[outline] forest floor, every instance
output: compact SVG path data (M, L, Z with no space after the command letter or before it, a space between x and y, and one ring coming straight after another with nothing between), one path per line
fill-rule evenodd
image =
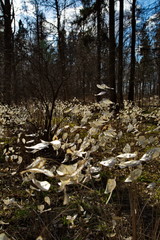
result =
M21 107L14 107L0 106L1 115L0 159L0 240L12 239L17 240L93 240L97 239L130 240L160 240L160 110L156 108L147 110L126 103L123 111L116 115L109 111L108 102L104 102L85 105L79 102L73 103L57 102L52 123L52 140L47 142L43 138L44 112L37 106L32 106L29 111Z

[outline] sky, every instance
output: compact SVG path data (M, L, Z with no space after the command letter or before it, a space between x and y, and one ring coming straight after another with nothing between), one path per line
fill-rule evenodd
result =
M143 5L141 6L146 6L151 4L155 2L155 0L136 0L141 4Z
M17 29L19 19L22 12L22 4L23 0L13 0L14 4L16 19L16 27ZM26 4L27 2L28 11L25 15L32 17L34 17L33 11L34 13L34 8L32 4L30 4L29 0L25 0ZM69 22L73 15L74 15L75 11L76 10L71 7L65 11L66 16L66 20ZM137 3L141 4L142 7L146 7L155 2L155 0L137 0ZM124 5L125 10L130 10L131 5L132 1L133 0L124 0L125 4ZM53 16L50 16L47 20L52 22L53 24ZM80 7L77 12L78 14ZM149 16L147 15L146 15L147 17ZM117 7L118 9L118 4ZM23 14L24 15L24 11Z

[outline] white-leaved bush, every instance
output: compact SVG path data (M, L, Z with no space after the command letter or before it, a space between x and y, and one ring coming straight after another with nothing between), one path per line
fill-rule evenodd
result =
M27 154L33 154L32 162L24 168L21 172L23 182L28 181L32 185L33 189L41 191L50 191L51 185L49 178L58 180L59 191L63 191L64 197L63 205L69 204L70 199L67 192L69 185L85 185L92 179L101 181L101 173L106 169L114 171L114 169L119 170L119 176L124 169L128 169L128 174L124 180L125 184L136 181L143 173L143 164L150 164L149 161L159 159L160 154L159 133L156 129L159 129L160 119L160 111L156 111L145 115L140 107L133 106L126 102L124 109L120 111L116 119L113 113L108 110L111 103L108 99L103 99L101 102L85 105L78 102L65 102L57 101L56 104L53 117L55 119L65 119L56 130L58 120L54 120L55 127L53 125L54 133L53 140L47 142L42 139L35 142L35 135L38 140L38 134L32 133L23 134L23 139L20 131L17 137L17 146L10 146L4 153L6 161L16 162L18 164L24 163L23 154L19 145L23 146L23 151ZM1 125L6 125L9 117L10 122L25 124L27 117L27 110L23 109L9 108L1 105L0 109L2 117L1 121ZM105 194L109 194L107 202L108 203L118 182L114 177L108 179ZM154 119L155 128L149 129L145 129L144 121L149 122ZM46 154L51 149L52 148L54 154L50 158L40 155L44 151ZM37 177L40 173L46 176L46 180L39 181ZM105 91L109 88L105 85L99 85L98 88ZM62 151L63 154L56 165L54 159L59 156ZM44 200L50 205L50 199ZM24 112L23 118L19 111Z

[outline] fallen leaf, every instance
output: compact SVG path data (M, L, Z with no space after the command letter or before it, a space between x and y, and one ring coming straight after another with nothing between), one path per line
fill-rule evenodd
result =
M155 148L148 150L140 159L140 161L144 162L145 161L149 161L158 157L159 157L160 153L160 148Z
M41 173L44 174L49 177L54 177L53 171L52 173L50 170L44 169L34 168L30 168L32 169L28 169L21 172L21 174L23 174L27 172L37 173Z
M102 91L99 93L94 95L97 96L101 96L106 94L106 91Z
M108 86L105 84L97 84L97 86L96 84L97 88L104 90L110 89L113 90L115 89Z
M126 178L125 182L131 182L137 180L138 176L139 178L142 172L142 168L140 167L130 172L130 175Z
M1 220L0 220L0 225L7 225L10 224L5 222Z
M107 167L111 167L115 166L115 165L117 162L116 158L111 158L104 160L100 162L100 164Z
M35 179L32 179L32 181L40 190L44 191L48 191L50 188L51 184L49 182L45 181L39 181Z
M55 140L50 142L54 150L59 150L61 146L61 141L59 140Z
M49 142L46 142L44 141L42 142L32 146L25 146L26 149L28 149L32 150L32 153L36 153L36 152L44 149L49 147Z
M50 207L51 202L50 198L47 196L45 196L44 200Z
M39 236L35 239L38 240L43 240L43 237L41 236Z
M116 157L121 158L126 158L127 159L136 157L138 155L135 153L123 153L125 154L121 154Z
M132 160L130 161L122 162L117 165L121 168L130 167L134 167L141 164L141 161L139 160Z
M0 240L10 240L5 233L1 233L0 236Z
M44 205L38 205L37 207L40 212L42 213L45 207Z
M35 159L34 160L31 164L26 167L27 169L34 168L42 168L46 162L47 159L43 157L38 157Z
M116 180L114 179L108 179L106 186L106 188L104 192L106 194L110 193L110 194L106 202L107 205L112 195L112 193L116 186Z
M106 186L105 192L103 193L107 194L110 193L115 189L116 185L116 180L114 179L108 179Z
M123 152L126 153L130 153L131 151L131 146L127 143L123 149Z
M66 187L64 187L64 196L63 205L68 205L69 203L69 197L66 191Z
M7 205L17 204L17 203L14 198L6 198L8 199L3 199L4 204Z

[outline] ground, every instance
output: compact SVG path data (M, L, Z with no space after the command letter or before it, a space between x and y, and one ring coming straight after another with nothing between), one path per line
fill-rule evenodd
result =
M151 239L156 240L160 239L160 170L159 166L160 160L159 130L160 122L160 112L158 108L146 110L126 103L125 109L116 115L110 112L106 102L84 105L80 103L66 103L58 102L55 108L52 124L54 129L58 126L47 146L43 148L43 121L38 122L35 115L20 107L5 110L1 108L2 117L1 122L2 130L0 150L0 184L1 188L0 197L0 233L4 233L8 238L17 240L30 239L83 240L106 239L147 240ZM42 143L42 150L38 149L37 143ZM110 194L110 199L107 203Z

